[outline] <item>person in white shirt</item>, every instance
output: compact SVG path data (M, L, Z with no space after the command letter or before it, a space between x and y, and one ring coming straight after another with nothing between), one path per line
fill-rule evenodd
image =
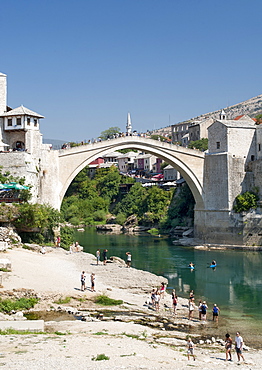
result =
M240 332L236 332L235 343L235 347L238 359L239 362L241 357L242 357L243 361L245 361L244 357L242 353L243 347L243 339L240 335Z

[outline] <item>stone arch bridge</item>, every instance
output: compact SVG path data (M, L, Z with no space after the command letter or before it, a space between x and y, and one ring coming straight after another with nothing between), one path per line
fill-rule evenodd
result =
M32 184L32 202L44 204L49 204L56 209L60 209L63 198L70 184L78 173L86 166L97 158L116 150L125 149L135 149L149 153L162 159L179 171L191 189L196 202L194 212L194 232L196 237L207 242L228 243L243 244L244 238L242 221L236 217L232 211L233 203L236 196L244 190L247 175L245 169L246 158L234 155L228 152L210 153L204 153L197 150L188 149L183 147L138 136L126 136L118 138L57 151L43 147L47 144L40 145L37 154L22 152L0 153L0 162L3 168L10 170L12 168L14 175L20 177L25 176L27 183Z
M194 196L196 202L197 208L203 208L203 180L204 158L204 153L197 150L188 149L183 147L163 142L136 136L126 136L115 139L108 140L92 144L84 145L67 149L60 150L58 156L58 171L56 180L59 191L58 198L52 205L59 208L68 187L79 172L90 163L97 158L113 151L121 149L135 149L149 153L158 157L171 165L179 171L188 184ZM49 204L50 202L50 193L49 195Z

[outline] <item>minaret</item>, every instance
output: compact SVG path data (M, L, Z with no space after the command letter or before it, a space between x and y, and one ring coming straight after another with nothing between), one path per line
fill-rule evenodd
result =
M1 73L0 74L0 115L6 112L7 100L7 77L5 74Z
M132 126L130 113L128 113L127 118L126 131L128 135L130 134L131 136L132 132Z

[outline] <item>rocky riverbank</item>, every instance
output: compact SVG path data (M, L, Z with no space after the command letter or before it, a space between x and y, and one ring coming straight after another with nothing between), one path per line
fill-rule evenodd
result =
M172 302L168 294L161 300L159 313L155 312L149 303L150 293L153 287L159 286L164 279L148 272L125 267L123 260L115 259L105 265L97 264L94 256L83 252L69 253L61 249L51 248L45 254L20 248L16 248L0 254L0 258L10 259L12 272L2 272L2 280L1 297L18 297L30 293L41 299L35 308L45 321L44 334L10 335L1 335L1 367L9 369L55 369L71 369L76 366L92 369L120 368L145 369L182 369L188 367L189 363L186 356L186 339L189 331L195 343L196 360L190 364L203 369L237 367L235 353L233 363L226 363L222 338L203 335L196 329L202 324L196 319L190 322L187 318L188 313L187 300L179 298L177 317L173 315ZM262 357L261 351L250 350L245 353L247 364L242 364L242 368L259 370ZM123 304L111 308L99 306L95 302L95 297L100 294L105 294L114 299L123 300ZM87 277L87 288L83 293L80 289L80 272L85 270ZM95 292L91 292L89 275L95 273ZM100 357L105 359L96 361Z

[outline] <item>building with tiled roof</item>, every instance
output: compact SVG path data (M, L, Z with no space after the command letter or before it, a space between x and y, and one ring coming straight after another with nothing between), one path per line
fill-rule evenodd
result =
M24 151L35 154L42 148L42 136L39 127L39 120L45 117L44 116L34 111L27 108L22 105L14 109L9 108L7 105L7 75L0 73L0 146L0 150ZM1 146L1 142L6 145Z

